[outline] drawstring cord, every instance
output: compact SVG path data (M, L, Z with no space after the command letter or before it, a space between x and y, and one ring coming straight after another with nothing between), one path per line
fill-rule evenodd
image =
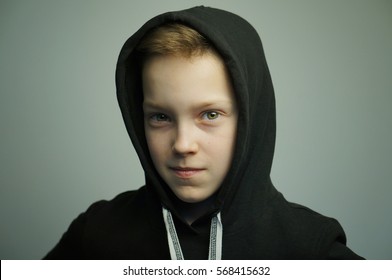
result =
M223 229L220 212L212 218L211 222L210 237L209 249L209 253L208 260L221 260L222 256L222 243ZM169 248L172 261L173 260L184 260L184 258L181 247L175 227L171 213L168 209L162 207L164 221L167 233Z

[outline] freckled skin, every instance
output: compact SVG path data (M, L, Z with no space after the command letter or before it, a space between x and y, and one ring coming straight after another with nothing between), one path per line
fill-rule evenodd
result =
M185 202L202 202L217 191L226 175L231 164L235 140L238 115L234 94L228 74L220 58L210 52L201 56L186 58L175 56L155 56L146 61L143 69L144 113L145 133L151 157L158 172L178 198Z

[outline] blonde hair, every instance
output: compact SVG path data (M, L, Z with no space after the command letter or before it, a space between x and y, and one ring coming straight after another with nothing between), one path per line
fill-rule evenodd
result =
M140 42L136 49L143 54L145 58L155 55L172 55L190 58L196 56L200 56L206 53L211 52L217 54L213 47L207 40L205 37L195 30L185 25L178 23L169 23L164 25L156 27L145 35Z

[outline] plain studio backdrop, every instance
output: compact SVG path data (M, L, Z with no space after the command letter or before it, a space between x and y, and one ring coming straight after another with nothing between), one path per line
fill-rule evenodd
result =
M144 181L143 171L125 129L116 99L114 77L117 56L125 40L150 18L162 12L182 9L197 5L205 5L229 10L247 19L257 30L262 38L275 89L277 104L277 142L272 174L273 182L288 200L303 204L325 215L337 218L345 229L351 249L369 259L392 259L392 187L391 183L392 165L392 2L387 0L357 1L270 0L216 1L162 1L142 0L100 1L0 0L0 259L38 259L43 257L56 243L74 218L96 200L113 198L118 193L141 186Z

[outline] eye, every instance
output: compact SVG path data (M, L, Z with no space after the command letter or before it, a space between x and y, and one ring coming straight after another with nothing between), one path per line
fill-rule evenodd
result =
M170 121L170 118L165 114L161 113L158 113L151 115L150 118L152 121L157 122L165 122Z
M207 118L209 120L213 120L217 119L220 115L221 114L215 111L207 111L209 112L205 112L203 115L203 117Z

